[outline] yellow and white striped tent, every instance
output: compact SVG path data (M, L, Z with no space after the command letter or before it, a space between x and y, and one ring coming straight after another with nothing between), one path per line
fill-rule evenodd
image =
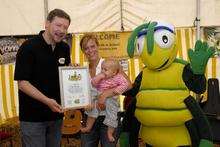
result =
M14 64L7 64L5 65L1 65L0 68L0 124L2 123L9 118L13 117L18 116L18 90L17 83L13 80L14 68ZM187 60L187 49L192 48L193 48L196 40L195 37L196 31L195 33L195 28L188 27L190 28L177 28L176 30L176 34L178 39L177 46L179 50L178 51L178 57L182 58L186 60ZM80 63L81 65L85 65L87 61L85 61L82 53L79 48L79 43L80 35L75 34L72 40L72 51L71 56L72 62ZM209 61L206 73L207 77L209 78L213 77L220 78L220 59L218 58L213 58ZM133 81L143 66L141 62L138 58L128 59L129 66L128 69L128 74L131 80Z

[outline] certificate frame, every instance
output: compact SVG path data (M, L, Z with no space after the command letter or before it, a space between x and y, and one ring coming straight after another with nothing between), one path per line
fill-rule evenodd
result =
M61 105L64 110L69 109L74 109L83 108L91 104L91 95L90 91L91 87L90 83L89 72L88 67L80 67L66 66L63 66L59 67L59 79L60 87Z

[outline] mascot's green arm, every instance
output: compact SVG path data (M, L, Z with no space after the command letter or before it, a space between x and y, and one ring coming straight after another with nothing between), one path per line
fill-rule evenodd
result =
M209 47L207 42L202 42L201 40L197 40L199 41L196 41L195 48L193 49L189 49L188 51L188 55L190 62L191 67L194 74L204 74L207 63L209 59L210 58L212 57L215 51L214 47Z
M182 76L184 82L187 87L190 91L192 91L197 94L201 94L205 92L206 88L206 79L204 74L194 74L190 66L190 64L187 64L184 68Z
M192 139L192 145L196 147L213 147L212 139L212 135L209 123L207 119L201 109L197 101L191 96L190 96L184 100L185 103L187 107L190 111L193 116L193 119L187 122L186 123L186 127L188 128L190 135ZM183 79L186 85L189 89L190 90L198 94L201 94L205 92L206 88L206 79L204 75L202 74L194 74L189 64L187 64L184 68L183 75Z

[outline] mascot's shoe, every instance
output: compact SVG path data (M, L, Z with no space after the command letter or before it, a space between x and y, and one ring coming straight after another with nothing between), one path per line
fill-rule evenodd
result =
M214 147L213 143L211 141L204 139L202 139L199 145L199 147Z
M129 147L129 133L127 132L122 132L120 135L120 147Z

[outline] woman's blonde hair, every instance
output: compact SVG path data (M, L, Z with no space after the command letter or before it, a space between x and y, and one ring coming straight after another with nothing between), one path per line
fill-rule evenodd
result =
M99 44L98 40L95 35L91 34L85 34L80 41L80 46L82 51L84 52L85 51L85 47L89 40L93 40L96 44L98 47L99 45Z

